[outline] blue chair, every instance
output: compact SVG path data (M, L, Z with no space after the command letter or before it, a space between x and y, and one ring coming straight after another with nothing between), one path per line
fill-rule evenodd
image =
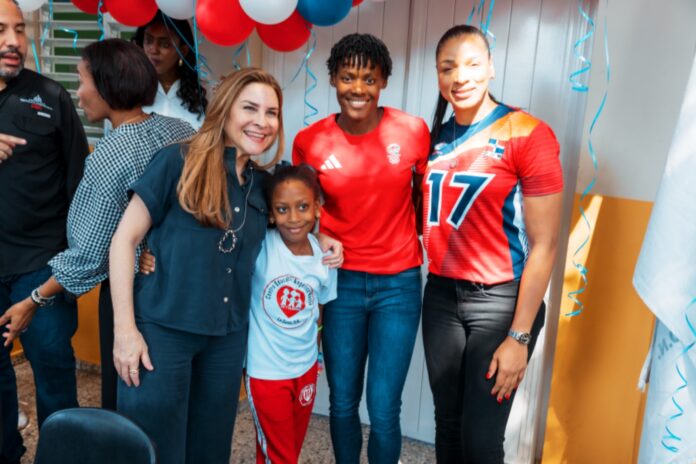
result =
M55 412L47 418L41 428L34 464L69 464L73 463L106 464L157 464L157 459L154 443L139 426L129 419L113 411L96 408L72 408Z

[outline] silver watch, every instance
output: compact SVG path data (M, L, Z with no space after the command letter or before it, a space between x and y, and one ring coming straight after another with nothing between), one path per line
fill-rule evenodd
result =
M508 335L512 338L514 339L518 342L523 345L527 345L530 343L531 339L531 334L527 332L518 332L511 330L509 330Z
M41 307L53 304L55 296L49 297L43 297L39 292L37 287L31 292L30 297L33 302L38 306Z

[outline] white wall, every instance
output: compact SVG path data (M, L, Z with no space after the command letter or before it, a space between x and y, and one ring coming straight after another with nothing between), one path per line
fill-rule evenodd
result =
M692 0L673 0L657 2L649 0L612 0L608 6L608 23L611 79L607 103L593 133L593 142L599 158L599 176L594 193L612 196L653 202L660 181L684 94L696 45L696 3ZM587 147L587 133L591 120L600 104L606 81L604 61L603 23L598 21L592 56L593 69L591 77L577 190L581 192L592 178L592 167ZM601 0L598 18L604 18L606 6Z

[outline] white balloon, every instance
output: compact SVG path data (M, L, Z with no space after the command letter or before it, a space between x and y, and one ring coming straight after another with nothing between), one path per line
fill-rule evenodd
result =
M156 0L156 3L161 11L166 15L172 18L183 20L192 18L194 16L195 6L195 0Z
M277 24L287 19L295 10L299 0L240 0L240 5L247 15L258 23L270 25Z
M48 0L18 0L18 4L22 12L31 12L41 7Z

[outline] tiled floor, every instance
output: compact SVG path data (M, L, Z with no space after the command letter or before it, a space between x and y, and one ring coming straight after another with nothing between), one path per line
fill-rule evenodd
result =
M35 415L34 386L30 368L27 361L17 365L16 369L22 407L30 418L30 423L22 433L28 450L22 460L22 464L29 464L33 462L35 448L38 435ZM328 422L327 418L322 416L313 416L305 442L300 460L300 464L326 464L334 462L330 440ZM235 428L232 463L246 463L251 464L255 462L255 434L249 410L245 401L241 405ZM78 381L79 401L82 406L99 406L100 387L99 374L92 372L78 371ZM435 463L434 448L430 445L410 439L404 439L401 460L402 464L418 464ZM367 463L365 452L365 446L363 446L363 455L361 462ZM369 429L365 426L363 432L365 439Z

